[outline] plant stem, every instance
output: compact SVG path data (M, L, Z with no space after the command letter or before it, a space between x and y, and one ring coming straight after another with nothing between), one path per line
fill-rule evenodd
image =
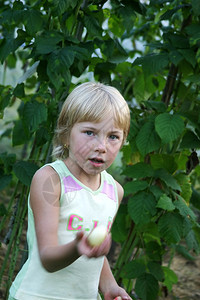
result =
M124 265L129 259L132 254L133 249L135 247L136 243L134 243L134 241L136 236L136 232L133 222L132 225L130 229L129 235L125 242L123 246L119 256L114 268L113 274L114 274L116 280L118 280L119 279L122 268ZM134 247L133 246L134 244Z
M20 238L21 236L24 224L24 220L27 212L27 203L25 199L27 199L27 190L25 190L24 193L25 194L22 200L23 200L23 202L21 206L21 211L19 214L17 222L18 231L16 240L14 242L14 246L12 252L11 263L9 267L8 278L7 284L6 287L6 296L7 298L8 294L11 282L12 282L13 275L15 268L19 251Z
M1 284L3 274L4 274L5 269L7 265L8 260L11 252L13 243L16 237L16 236L18 229L19 224L21 217L21 212L20 208L23 202L25 194L26 194L26 188L27 187L23 186L20 198L17 203L16 210L16 215L14 218L14 223L11 234L9 238L9 242L7 251L4 259L3 264L0 271L0 282Z
M6 219L7 221L7 218L10 214L13 203L16 197L16 195L18 191L20 184L20 182L18 181L15 187L15 189L10 200L8 204L7 212L3 217L0 224L0 234L3 229L5 225Z

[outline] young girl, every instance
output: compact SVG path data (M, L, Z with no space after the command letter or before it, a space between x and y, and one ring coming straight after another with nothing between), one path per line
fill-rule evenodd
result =
M46 165L37 171L33 178L30 190L30 195L28 207L28 229L27 236L29 248L29 257L11 286L9 299L30 300L72 300L79 299L96 300L100 298L98 291L102 293L105 300L122 299L131 299L124 289L120 288L113 277L106 255L111 247L111 237L109 233L123 195L123 188L105 170L111 165L124 142L128 134L130 122L130 114L128 106L123 97L115 88L98 83L84 83L74 89L64 103L59 117L54 140L54 155L58 159L54 162ZM88 234L99 225L107 226L108 235L100 246L91 246L88 241Z

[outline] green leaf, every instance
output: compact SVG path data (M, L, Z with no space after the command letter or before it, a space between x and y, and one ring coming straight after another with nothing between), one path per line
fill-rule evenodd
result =
M97 37L102 35L102 28L101 28L97 18L96 18L92 15L91 14L87 16L86 14L84 17L84 22L87 29L89 33L93 36L97 36Z
M22 84L18 84L13 91L13 95L19 98L21 98L25 97L24 87L24 83L20 83Z
M150 272L158 281L162 282L164 279L164 274L161 264L159 263L154 262L150 261L148 264L148 267Z
M199 43L200 39L200 25L198 24L192 24L188 26L187 26L185 30L186 30L187 33L191 36L190 41L190 45L193 46Z
M128 176L129 177L139 179L139 178L148 177L152 177L154 175L154 171L152 167L148 164L141 162L139 162L134 165L130 166L127 166L123 173L123 174Z
M163 209L163 210L172 211L176 208L175 207L173 203L171 198L170 198L165 194L163 194L160 198L158 202L156 207Z
M27 102L24 106L23 117L27 125L32 132L36 130L41 123L47 120L47 108L44 103L40 103L36 101L31 101L33 102Z
M25 161L20 161L16 163L15 164L13 167L14 172L17 177L24 185L29 186L30 186L32 178L35 173L38 169L38 166L35 164Z
M3 166L3 167L5 174L10 174L12 171L13 164L16 162L16 154L9 154L5 152L0 154L0 164L4 165Z
M163 239L166 240L167 243L171 244L180 242L182 236L183 230L183 219L179 214L175 213L167 213L160 218L158 224L159 231Z
M193 75L188 75L186 79L187 80L194 83L199 84L200 82L200 78L198 74L191 74Z
M120 18L115 14L111 14L108 20L108 27L111 32L116 36L119 38L121 38L125 30L124 25L121 19L122 18Z
M39 54L48 54L52 52L58 48L58 43L62 41L63 37L61 33L55 31L51 31L49 32L45 32L45 34L36 37L35 41L36 49L36 53Z
M128 263L123 267L122 272L124 278L133 279L133 278L137 278L143 274L145 273L146 269L144 262L140 259L135 259L135 260Z
M199 149L200 147L200 140L192 131L188 130L187 130L183 137L180 147L180 148L185 149L183 148L193 149L191 148L195 149L195 148Z
M178 115L171 115L167 113L163 113L163 114L158 115L155 120L155 128L158 134L164 143L168 143L173 141L177 139L182 133L184 129L184 122L180 116Z
M122 17L122 21L124 26L122 27L126 28L127 31L130 32L134 26L134 22L136 17L136 15L134 11L131 7L131 6L127 4L127 5L124 6L119 9L119 13ZM122 33L123 35L123 32Z
M196 61L195 52L193 50L189 49L179 49L179 53L180 52L187 62L188 62L193 66L191 67L195 67L196 63Z
M0 206L0 215L1 217L7 214L7 210L4 204L1 203ZM0 243L0 245L1 245L1 244Z
M197 224L194 220L193 222L190 217L184 217L183 222L183 237L185 238L192 229L193 227L194 229Z
M38 129L36 133L36 145L40 146L44 145L48 140L49 142L50 135L47 129L48 128L42 127Z
M13 35L9 34L11 35L9 35L5 38L3 40L0 45L0 61L3 63L7 56L13 51L14 39Z
M151 241L146 244L146 255L148 255L148 256L151 260L160 262L162 260L162 256L164 253L164 251L161 245L161 242L159 242Z
M159 287L158 282L153 275L146 273L144 274L143 274L137 278L135 286L135 291L136 293L141 299L146 300L154 300L156 299L158 295Z
M185 247L182 245L177 245L176 248L177 253L182 255L182 256L188 260L195 260L195 257L190 254L186 248L187 247Z
M188 162L188 156L192 153L188 150L185 151L179 152L178 152L174 154L174 158L176 163L177 163L177 170L185 170L187 162Z
M111 229L112 235L112 239L117 242L120 243L124 242L127 238L128 232L128 222L127 218L128 214L127 209L127 205L121 204L118 211L117 215ZM129 219L130 221L130 218Z
M145 224L150 222L152 215L153 217L156 213L156 202L155 198L151 193L147 193L147 192L142 191L140 192L139 192L129 199L128 204L128 211L135 224L141 224L139 225Z
M195 207L200 210L200 192L199 192L193 188L192 190L192 194L190 202L195 206L193 207Z
M15 120L15 125L13 129L12 140L12 145L15 146L21 145L27 143L30 137L30 133L29 130L25 127L21 119L16 121Z
M175 190L181 191L181 188L176 179L164 169L157 169L156 171L155 169L154 177L157 178L158 178L164 182L165 182L166 185Z
M172 49L176 48L178 49L182 48L180 49L185 49L190 48L188 39L185 35L178 33L174 33L168 32L163 34L164 40L167 40L168 43L170 43L170 49L172 46Z
M104 62L106 63L97 63L95 67L94 74L95 76L99 76L97 77L102 79L101 80L105 81L103 82L108 82L109 84L110 80L111 72L113 69L114 71L115 65L109 62Z
M153 54L138 58L133 62L133 66L142 64L143 69L145 74L145 76L149 76L151 74L155 74L161 71L168 65L169 61L168 54Z
M58 56L60 56L61 63L64 67L69 68L73 64L74 60L75 53L69 48L71 47L64 47L66 48L62 48L58 53Z
M178 6L172 9L167 10L164 14L161 15L160 20L170 20L172 17L177 11L178 10L180 9L180 6Z
M78 1L79 0L54 0L53 3L54 7L53 12L54 10L55 14L60 16L61 15L67 11L71 6L72 8L72 9L77 5Z
M12 90L10 86L0 86L0 112L4 113L5 111L4 109L9 105L12 95Z
M196 216L193 211L189 208L184 200L181 196L177 195L178 199L175 201L174 202L175 207L179 210L180 214L184 217L189 217L193 220L195 221L196 220Z
M156 185L151 185L149 190L150 190L157 200L163 195L163 191L160 187Z
M181 188L180 196L189 204L191 196L192 196L192 185L190 179L191 178L187 175L182 173L178 173L180 174L175 175L175 177L179 184Z
M47 72L48 75L52 83L56 88L58 91L64 81L66 85L70 84L71 80L71 75L69 69L72 64L73 64L74 60L74 52L71 51L71 49L65 48L52 52L48 59Z
M176 50L172 51L170 51L169 56L170 61L176 66L183 60L183 56Z
M70 45L69 50L73 51L74 54L77 59L81 60L85 60L89 59L89 58L91 54L91 51L94 49L90 49L90 44L86 44L84 45L75 46L71 46Z
M124 186L125 196L130 194L134 194L138 192L139 191L145 190L148 186L149 185L147 181L143 181L135 180L136 181L131 181L126 183Z
M166 111L166 107L165 103L157 101L149 100L147 102L146 100L143 104L148 108L156 110L158 112L164 112Z
M144 75L142 72L140 75L139 73L135 80L133 91L134 91L134 95L137 101L140 102L148 99L150 95L150 94L146 92L145 88L145 84Z
M37 10L31 9L27 9L29 10L24 11L24 20L27 31L31 36L43 29L43 20L41 12Z
M12 175L0 174L0 191L4 189L5 187L9 185L12 179Z
M154 119L149 119L151 120L147 120L140 130L136 138L136 144L141 154L144 156L149 153L153 151L158 150L161 144L160 138L159 137L155 130L154 121Z
M158 169L162 168L167 170L170 174L172 174L176 171L178 167L176 161L175 163L174 155L164 154L160 154L154 153L156 154L150 154L151 164L154 169Z
M165 278L165 279L163 283L168 289L170 292L172 289L173 284L175 284L178 282L178 278L174 271L165 266L162 266L164 272Z
M200 14L200 5L199 0L191 0L192 7L194 15L199 16Z
M138 233L142 233L144 238L145 243L148 243L152 241L157 243L161 246L160 235L158 231L158 227L157 224L154 223L154 218L152 221L146 224L141 225L143 226L138 226Z
M195 250L197 254L198 252L199 254L200 248L200 243L199 243L194 230L190 230L186 236L185 239L187 246L189 250ZM199 235L199 233L196 234Z

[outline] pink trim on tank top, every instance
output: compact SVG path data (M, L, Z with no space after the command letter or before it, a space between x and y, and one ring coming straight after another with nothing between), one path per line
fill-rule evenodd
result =
M76 191L83 189L82 185L81 187L70 175L68 176L63 178L64 187L65 189L65 193Z
M113 185L108 183L109 182L105 181L104 182L103 188L101 192L105 194L111 199L115 202L117 202L116 197L115 190Z

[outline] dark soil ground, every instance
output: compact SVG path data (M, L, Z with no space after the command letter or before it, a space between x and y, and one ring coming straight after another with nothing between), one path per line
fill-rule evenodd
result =
M178 299L185 300L200 300L200 256L199 256L193 261L189 261L185 259L181 256L177 255L174 259L172 263L171 267L178 277L178 282L177 284L173 286L173 289L171 295L166 298L162 299L169 300L180 300Z

